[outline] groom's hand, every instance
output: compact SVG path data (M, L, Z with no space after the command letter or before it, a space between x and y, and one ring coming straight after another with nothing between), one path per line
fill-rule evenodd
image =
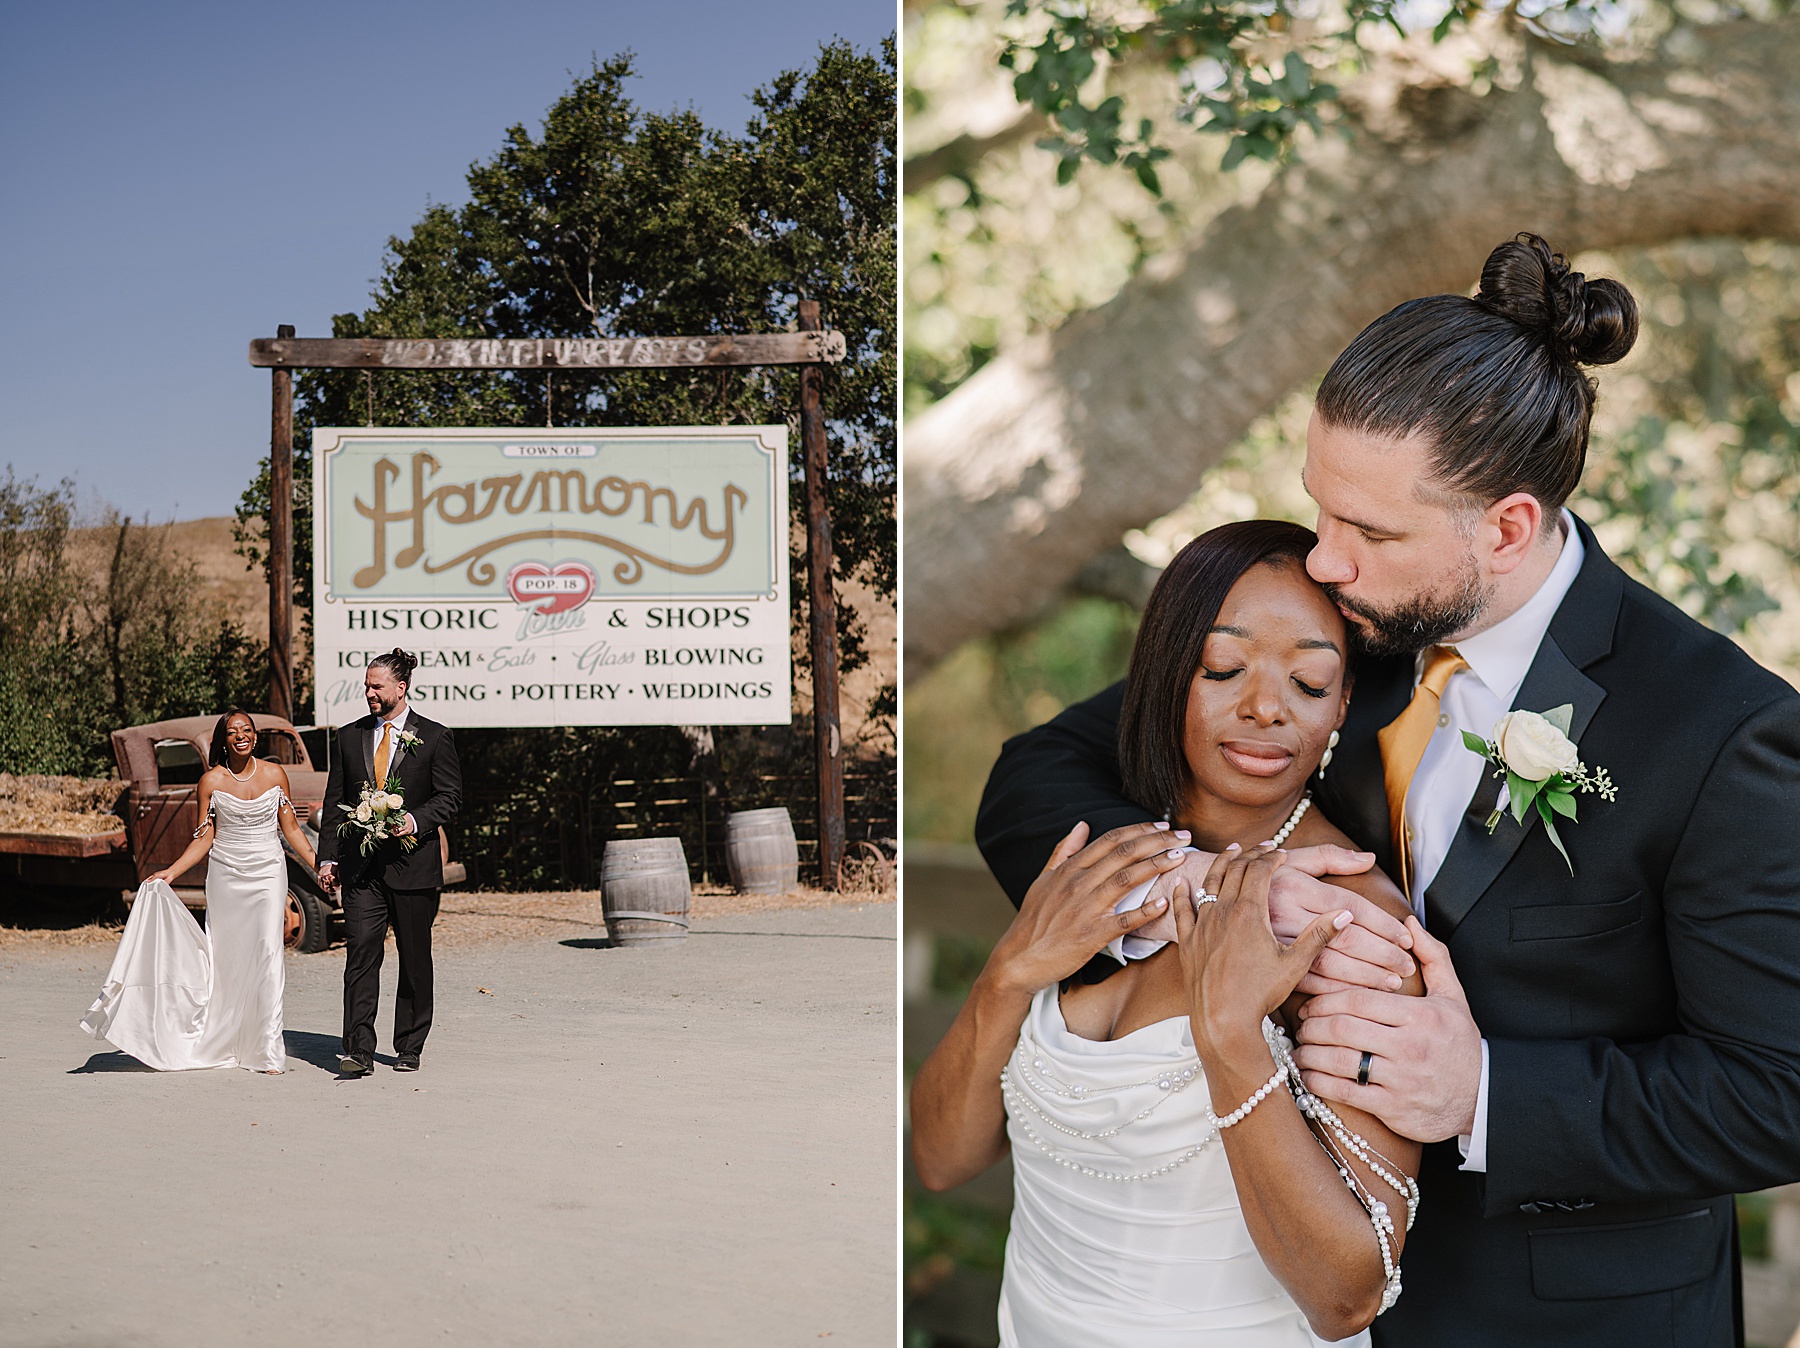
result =
M1367 1111L1400 1135L1426 1144L1472 1133L1481 1074L1481 1037L1444 945L1426 933L1415 917L1406 922L1426 985L1423 998L1359 988L1317 995L1301 1009L1302 1022L1295 1059L1307 1088L1320 1098ZM1357 1084L1358 1071L1365 1051L1371 1055L1366 1084Z
M1317 918L1349 908L1353 923L1336 933L1297 988L1305 994L1319 994L1357 987L1394 991L1415 971L1408 949L1413 941L1403 923L1377 904L1350 889L1327 882L1326 875L1361 875L1373 867L1374 855L1326 844L1287 851L1285 863L1275 873L1269 897L1271 927L1279 941L1290 944Z
M1324 876L1363 874L1373 865L1374 855L1327 844L1287 851L1285 862L1274 874L1269 893L1270 924L1281 943L1290 944L1317 918L1349 908L1354 921L1336 934L1298 986L1300 992L1314 994L1360 987L1395 991L1415 969L1407 948L1412 942L1405 926L1380 906L1349 889L1326 882ZM1189 854L1178 869L1159 875L1145 900L1170 899L1177 881L1186 880L1191 893L1204 892L1206 878L1215 858L1212 853L1199 851ZM1176 939L1173 909L1165 909L1164 915L1134 933L1143 939Z

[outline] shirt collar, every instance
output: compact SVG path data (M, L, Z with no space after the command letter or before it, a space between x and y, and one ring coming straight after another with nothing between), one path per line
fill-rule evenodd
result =
M391 720L392 731L397 736L404 728L410 713L410 703L404 706L400 710ZM375 733L379 736L382 719L378 718Z
M1510 706L1525 678L1559 606L1578 575L1586 552L1572 516L1566 509L1559 513L1564 539L1558 559L1542 585L1518 610L1493 626L1454 644L1469 666L1471 671L1504 705Z

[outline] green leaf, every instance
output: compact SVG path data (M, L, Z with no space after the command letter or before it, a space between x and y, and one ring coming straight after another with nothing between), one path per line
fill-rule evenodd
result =
M1528 782L1509 769L1505 772L1510 807L1516 821L1522 824L1525 810L1531 804L1543 787L1542 782Z
M1543 821L1548 837L1562 856L1572 877L1573 871L1572 862L1555 828L1553 814L1540 797L1537 803L1538 812Z
M1471 732L1464 730L1461 735L1464 744L1467 749L1485 758L1491 754L1489 743Z
M1133 167L1139 181L1152 195L1161 196L1161 191L1159 179L1150 161L1146 158L1138 157L1138 161Z
M1547 802L1550 808L1574 821L1577 816L1577 807L1572 793L1558 789L1544 791L1539 802Z
M1569 736L1573 710L1572 704L1563 704L1541 713L1545 720L1552 724L1565 736Z
M1248 152L1249 146L1247 140L1241 136L1233 139L1228 146L1221 161L1221 171L1231 171L1241 164Z
M1072 182L1079 168L1080 161L1077 157L1069 156L1060 160L1056 172L1056 178L1059 185L1067 185Z
M1285 80L1296 98L1305 98L1310 87L1310 71L1304 59L1296 52L1289 52L1285 61Z

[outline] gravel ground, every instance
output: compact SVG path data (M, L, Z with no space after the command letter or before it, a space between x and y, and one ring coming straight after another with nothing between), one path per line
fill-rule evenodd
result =
M575 927L604 935L601 896L599 890L527 893L445 890L434 932L434 948L465 946L488 940L568 936ZM689 919L702 923L713 918L738 914L894 902L891 890L833 892L804 887L780 895L742 895L722 886L695 885ZM0 954L22 955L35 950L117 944L123 925L122 920L62 927L36 924L8 925L0 920Z
M438 1018L419 1075L379 1068L371 1080L335 1079L343 951L287 959L288 1073L274 1079L238 1071L154 1074L75 1028L109 964L116 929L5 933L0 959L0 1344L10 1348L260 1345L892 1344L896 1327L896 957L894 904L799 895L778 904L721 894L696 896L693 934L666 949L606 947L594 895L448 895L439 925ZM395 974L386 961L383 1033Z

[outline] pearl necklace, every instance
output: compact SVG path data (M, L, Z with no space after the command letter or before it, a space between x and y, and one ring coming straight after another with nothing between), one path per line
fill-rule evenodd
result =
M1312 799L1310 793L1305 793L1284 823L1272 836L1270 840L1277 847L1283 846L1310 808ZM1191 847L1187 850L1193 851L1199 849Z
M1311 796L1308 792L1302 798L1281 828L1273 836L1271 841L1278 847L1284 844L1311 806Z
M229 751L225 764L228 774L235 780L241 783L246 783L254 778L255 770L255 761L252 753L248 758L249 771L241 777L230 767L230 756Z

